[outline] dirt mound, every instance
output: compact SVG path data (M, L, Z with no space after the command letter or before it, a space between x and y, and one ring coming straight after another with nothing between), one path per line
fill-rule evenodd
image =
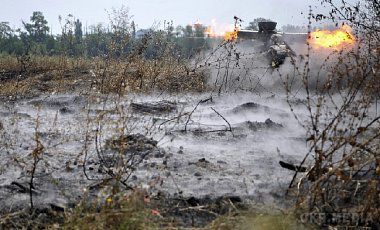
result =
M31 101L27 103L34 106L42 106L47 107L53 109L67 110L68 108L72 106L76 106L84 104L85 100L84 97L78 96L73 97L67 96L56 96L58 97L50 96L52 97L31 100Z
M150 102L142 103L131 103L131 107L135 112L153 114L161 114L170 113L176 111L177 107L176 103L168 101L160 101L158 102L154 102L148 103Z
M274 122L270 119L269 118L264 122L256 122L248 121L241 123L238 124L236 128L237 129L242 129L247 128L250 130L254 131L267 130L271 130L269 129L275 130L284 128L285 127L281 124Z
M121 136L116 139L110 139L106 141L106 148L114 150L120 150L122 149L126 154L133 153L141 153L155 149L157 146L157 141L156 141L141 134L133 134L129 135Z
M283 117L287 117L288 115L288 113L280 109L274 108L264 105L253 102L248 102L237 106L231 110L231 113L236 114L258 112L269 114L275 114Z
M133 159L128 164L137 164L145 159L149 157L163 158L165 156L165 152L157 147L157 141L156 141L141 134L133 134L121 136L115 139L110 139L106 141L104 155L104 162L107 167L112 167L116 164L121 160L126 160ZM124 153L122 154L114 154L116 153Z
M260 105L256 103L252 102L247 102L232 109L232 112L236 113L245 112L252 110L265 109L269 109L269 107Z

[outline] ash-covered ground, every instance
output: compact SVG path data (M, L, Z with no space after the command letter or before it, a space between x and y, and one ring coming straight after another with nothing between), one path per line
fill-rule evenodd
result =
M107 143L120 137L120 126L124 133L134 135L141 134L140 138L150 138L156 140L148 150L149 154L137 167L127 181L128 185L148 188L152 195L163 194L173 197L217 198L225 196L236 197L267 206L275 205L282 206L287 203L283 196L294 173L278 166L280 160L296 163L301 161L307 150L304 130L300 127L287 107L285 96L261 95L250 93L230 93L226 95L213 96L211 101L209 94L171 96L167 95L147 96L132 95L121 97L114 96L69 94L53 95L45 95L30 99L21 99L11 102L2 102L0 109L2 128L1 132L0 179L0 194L1 212L12 212L29 206L29 184L32 161L32 153L36 146L36 132L44 149L35 174L33 195L36 206L68 207L76 203L88 192L102 199L99 184L107 175L99 162L98 151L107 152ZM294 101L297 114L303 114L302 110L297 111L297 104L303 101ZM90 179L86 178L83 167L86 154L85 171ZM96 150L96 142L100 150Z
M81 201L104 204L117 183L122 189L139 188L148 192L150 197L161 201L160 208L166 209L165 217L173 217L182 226L205 226L218 215L227 213L230 208L236 208L234 203L271 211L288 207L294 203L285 194L295 172L282 168L279 161L299 165L308 151L306 140L306 131L298 122L308 123L305 95L300 91L288 98L282 83L292 71L289 58L279 69L272 69L264 52L260 52L253 42L246 41L234 46L222 46L194 63L199 69L208 73L207 88L203 93L174 93L127 94L123 96L101 93L94 79L94 71L88 70L80 74L72 73L66 77L62 88L56 87L60 80L40 74L25 80L34 83L26 95L2 95L3 102L0 106L1 123L0 186L0 213L9 213L30 209L30 181L33 169L33 156L37 151L39 159L34 175L32 194L34 207L40 210L54 210L59 212L73 208ZM302 85L293 76L292 87L301 89ZM288 103L290 103L299 120L295 119ZM121 175L121 183L115 181L116 175ZM201 210L190 209L196 206Z

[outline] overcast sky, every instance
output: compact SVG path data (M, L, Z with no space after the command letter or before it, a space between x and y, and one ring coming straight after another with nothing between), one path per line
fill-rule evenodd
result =
M200 20L203 24L211 24L211 20L214 19L219 23L224 24L229 24L233 23L233 16L236 15L243 19L247 23L253 19L259 17L269 18L278 22L280 26L285 24L306 25L307 21L308 5L316 6L319 5L317 0L128 0L130 1L122 0L0 0L0 21L6 21L10 22L12 26L21 27L21 20L28 21L33 11L42 11L49 22L49 26L53 28L53 32L56 33L60 31L60 27L58 19L58 15L64 16L70 13L82 21L84 26L107 21L106 9L110 10L112 7L119 8L123 5L127 6L130 10L130 12L139 28L147 28L153 25L154 22L161 22L165 20L173 20L175 25L179 24L184 25Z

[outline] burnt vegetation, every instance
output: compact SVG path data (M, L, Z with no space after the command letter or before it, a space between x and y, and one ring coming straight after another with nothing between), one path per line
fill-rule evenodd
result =
M316 213L326 213L328 224L340 226L340 221L333 218L335 213L355 213L359 216L353 226L364 226L378 228L379 212L379 148L379 121L380 117L377 109L380 85L379 76L379 56L377 47L379 47L379 30L378 19L380 7L378 1L366 1L353 5L344 2L341 6L328 0L321 2L332 9L329 15L315 15L310 12L310 20L331 20L337 23L343 21L353 26L356 32L358 40L355 48L349 52L339 51L333 52L327 56L317 75L311 69L312 54L309 49L305 66L295 66L296 74L303 80L303 87L306 91L306 100L305 105L309 113L307 122L300 121L307 131L308 136L307 141L310 150L300 165L295 167L302 168L306 158L312 157L314 163L307 173L300 176L299 170L295 175L289 187L289 192L295 194L298 198L298 205ZM285 83L290 99L294 93L291 84Z

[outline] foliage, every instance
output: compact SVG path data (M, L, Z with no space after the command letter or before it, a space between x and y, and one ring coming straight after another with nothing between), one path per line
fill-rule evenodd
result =
M249 26L246 27L247 30L257 30L255 31L259 30L258 23L261 22L272 21L272 20L259 17L260 18L255 18L253 21L249 22Z
M144 38L144 36L137 35L136 26L129 13L128 8L123 7L120 9L112 9L108 14L110 23L108 29L101 24L90 26L89 31L83 32L83 25L81 21L70 14L63 18L59 15L59 20L61 24L61 34L55 35L48 35L49 30L48 23L42 12L34 12L30 18L30 22L23 22L24 28L13 31L8 22L1 22L0 27L0 53L14 54L19 55L23 54L52 55L67 55L71 57L99 57L107 55L124 58L131 54L136 47ZM171 42L181 57L188 58L193 56L202 50L206 50L210 47L209 42L205 37L205 27L200 24L186 26L186 28L179 27L175 30L172 22L165 23L164 29L149 29L147 33L153 34L152 38L165 36L168 42ZM150 46L146 51L146 57L151 58L155 56L155 49L160 46L151 42Z
M23 22L23 24L25 28L32 40L32 41L39 42L43 42L46 36L49 31L48 23L44 16L42 12L36 11L37 12L33 12L33 14L30 18L31 23L27 23Z
M0 37L1 39L5 38L9 38L7 37L11 36L12 32L13 32L8 22L0 22Z

